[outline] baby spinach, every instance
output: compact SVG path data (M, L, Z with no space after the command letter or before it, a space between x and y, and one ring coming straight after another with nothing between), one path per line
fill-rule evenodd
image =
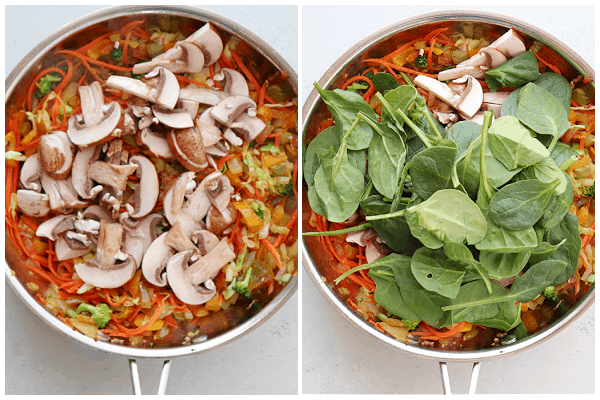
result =
M456 297L462 283L465 272L464 267L445 256L443 249L432 250L426 247L422 247L413 254L411 262L411 270L416 280L427 290L435 292L445 297L452 298Z
M492 288L488 277L481 263L475 260L471 252L468 247L461 243L449 242L444 245L443 252L450 259L465 264L469 268L476 272L483 280L490 295L492 294Z
M458 149L458 156L464 155L469 149L471 143L481 136L481 125L478 124L472 121L461 121L449 127L447 134L447 138L455 142Z
M385 94L390 91L400 86L397 80L391 74L387 73L380 72L380 73L375 74L371 80L375 89L383 94Z
M550 286L555 279L566 267L566 263L562 261L552 260L546 260L532 266L522 275L516 278L507 292L503 294L491 296L461 303L454 302L449 306L443 306L441 310L446 311L481 305L498 303L507 301L518 302L528 302L534 299L548 286Z
M406 304L403 300L398 287L395 281L394 275L390 267L381 266L371 269L369 275L374 281L376 285L376 289L374 293L374 300L385 309L392 314L405 319L414 320L421 320Z
M542 215L544 209L547 205L554 190L561 183L558 180L550 183L544 183L534 179L528 179L509 184L503 187L494 195L489 204L489 213L492 220L495 224L510 230L522 230L531 227Z
M498 314L499 309L497 304L491 303L493 304L487 304L463 308L457 310L453 310L452 315L453 322L460 322L462 321L471 322L484 319L492 318ZM475 281L466 284L461 287L456 297L452 302L452 304L460 304L477 300L483 298L489 297L488 290L483 281Z
M552 135L554 144L562 136L569 126L568 119L568 115L563 105L551 94L543 88L534 84L528 84L520 90L519 96L516 117L524 124L539 134L543 134ZM554 145L550 145L549 151L553 150Z
M349 131L355 120L359 111L362 111L373 120L379 119L377 115L359 94L348 91L336 89L332 91L325 90L320 87L318 83L315 83L315 87L320 94L322 99L326 104L334 119L336 126L338 126L341 132L345 132ZM358 150L367 148L373 135L372 129L366 122L359 120L347 139L347 148L353 150Z
M435 249L443 246L444 242L437 237L436 235L426 228L420 225L419 220L419 214L411 212L412 207L421 203L424 200L415 193L407 205L404 211L404 217L410 229L412 235L419 240L422 244L429 248Z
M341 135L338 130L338 127L334 125L323 130L311 141L306 150L304 156L303 176L308 186L310 187L314 185L314 176L320 164L319 154L317 150L333 148L335 153L339 148L341 139Z
M368 155L369 159L368 168L369 175L372 180L375 189L386 197L391 198L395 196L399 182L399 178L402 172L406 155L406 145L401 136L384 124L379 124L371 120L363 113L359 112L359 117L370 125L374 133L371 143L368 149Z
M531 251L516 253L498 253L485 251L481 251L479 257L482 266L490 275L496 278L508 278L514 276L524 269L530 258Z
M553 245L559 244L563 239L567 240L550 256L554 260L560 260L566 262L567 265L560 275L558 275L552 285L561 284L571 277L576 270L581 247L581 238L579 234L579 224L576 214L567 213L561 223L555 227L548 230L547 237L549 243Z
M509 87L519 87L538 78L539 74L537 59L532 52L527 51L516 56L493 69L486 71L485 76L485 80L491 92L496 92L500 86Z
M512 115L510 116L516 116L518 104L519 95L521 88L517 88L511 92L506 100L502 103L501 110L501 117Z
M546 157L540 161L522 170L515 178L516 180L535 179L545 183L553 182L559 179L560 183L555 190L555 194L558 195L564 193L567 187L567 180L571 178L562 172L550 157Z
M479 325L495 328L505 331L505 332L510 330L517 326L521 321L520 316L520 304L516 305L511 301L506 301L497 304L498 308L498 313L491 317L483 318L482 319L470 318L469 322ZM503 295L507 290L499 284L492 281L493 291L495 295ZM454 311L454 317L461 311L466 311L472 309L469 307L459 311Z
M485 237L487 226L486 222L479 208L468 196L460 191L452 189L446 189L435 192L428 200L408 208L404 211L417 216L416 221L418 225L431 233L436 238L442 242L452 242L476 244ZM407 215L407 221L413 232L413 225Z
M561 75L554 72L544 72L534 81L532 83L544 89L554 96L563 106L568 114L570 110L572 90L568 80Z
M573 197L574 190L570 176L563 172L560 173L565 177L565 188L561 194L552 196L542 215L536 224L537 225L543 228L549 229L554 227L562 221L565 215L569 212Z
M411 161L409 171L413 185L413 189L422 199L427 199L439 190L453 188L452 177L456 156L458 151L456 145L450 141L448 146L434 146L424 150L414 156Z
M404 128L404 121L396 114L395 110L400 109L405 113L407 113L408 109L419 95L415 88L410 85L402 85L388 92L382 97L380 93L375 95L382 104L381 118L382 122L393 123L396 128ZM413 134L409 137L406 136L407 139L416 136Z
M495 158L502 162L507 169L512 170L518 167L527 167L535 164L549 157L550 153L539 141L531 136L528 130L519 121L516 117L510 116L505 116L495 120L489 130L489 143L490 149Z
M537 263L551 258L554 253L568 240L564 239L557 244L553 245L548 242L541 242L536 248L531 251L531 255L529 261L531 263Z
M561 142L557 142L555 147L551 152L550 156L554 161L557 166L563 171L572 165L578 160L579 150L573 147Z

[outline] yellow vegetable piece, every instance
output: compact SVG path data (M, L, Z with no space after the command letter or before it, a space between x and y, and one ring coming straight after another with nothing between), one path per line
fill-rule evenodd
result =
M138 314L134 320L134 324L139 327L143 325L148 322L149 318L147 315L142 314ZM164 323L163 321L159 319L151 325L148 329L150 331L154 331L162 329Z
M262 153L262 157L263 167L268 168L278 164L286 161L288 158L285 152L281 152L276 154L268 153Z
M255 212L248 203L244 202L232 202L233 206L241 213L242 217L242 222L247 226L250 231L254 233L259 231L263 226L263 221Z
M220 310L221 306L220 305L219 295L217 294L206 303L205 304L205 309L211 311L216 311Z

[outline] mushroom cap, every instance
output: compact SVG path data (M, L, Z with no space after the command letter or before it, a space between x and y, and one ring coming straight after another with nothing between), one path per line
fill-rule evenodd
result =
M448 85L435 79L422 75L418 75L414 80L415 84L424 88L432 93L437 97L449 104L452 105L460 98Z
M256 109L256 104L250 97L239 95L232 95L224 99L214 106L210 113L213 118L224 125L229 126L245 111L249 109Z
M185 200L185 190L189 182L193 181L195 174L193 171L188 171L183 173L174 181L168 184L163 193L163 211L171 227L175 225L178 219L178 215L182 208Z
M43 169L53 178L59 180L64 179L69 175L74 159L75 149L68 136L65 132L59 131L54 132L44 135L40 138L38 151L39 157L39 161Z
M206 186L206 192L210 201L218 210L218 211L222 212L226 209L230 202L230 198L232 193L232 187L228 177L224 175L222 175L209 182Z
M108 220L112 220L112 213L105 208L99 205L95 204L85 209L82 213L82 218L89 218L99 222L103 219Z
M132 72L135 74L144 74L149 72L157 66L163 67L174 73L200 73L204 65L204 55L200 49L192 43L183 41L179 41L170 49L164 53L154 57L152 60L134 65Z
M60 234L57 238L54 244L54 249L58 261L62 261L72 259L83 255L88 253L93 248L92 244L84 245L77 240L68 238L65 234Z
M460 65L454 68L448 70L440 71L438 74L438 81L446 81L456 79L466 75L470 75L476 78L481 79L485 78L485 70L480 66L464 65ZM481 58L486 61L485 57Z
M72 115L69 120L69 126L67 132L72 143L80 147L85 147L105 143L111 140L113 137L112 133L118 126L122 119L123 111L119 103L115 101L110 103L107 110L102 119L98 124L91 126L83 125L77 121L76 116Z
M154 164L147 158L141 155L136 155L131 157L129 162L138 166L136 173L140 178L140 183L135 185L135 212L130 214L130 217L137 219L144 217L150 213L154 208L158 199L159 191L159 184L158 175Z
M221 101L227 98L228 94L222 91L219 91L215 89L203 88L193 88L187 87L185 88L181 88L179 94L179 99L186 100L195 101L199 103L213 106L217 104Z
M459 100L452 105L461 113L465 115L469 118L472 118L480 109L483 103L483 90L480 83L474 77L467 75L452 82L457 83L467 83L465 90L461 94Z
M71 171L73 187L80 197L84 199L90 199L95 197L102 190L102 186L93 187L93 182L87 175L87 171L91 163L97 160L100 156L101 150L101 146L91 146L89 147L81 148L75 156Z
M211 251L218 245L219 241L218 237L211 232L207 230L197 230L192 233L190 239L195 243L201 255L203 256Z
M189 267L189 260L196 253L193 251L186 251L175 254L168 262L167 267L167 274L169 285L177 297L186 304L196 305L205 303L215 296L216 290L212 290L202 285L203 281L199 284L195 284L191 282L191 278L188 273Z
M36 235L39 237L44 237L53 240L57 240L58 236L64 232L68 230L74 229L74 219L73 215L60 215L51 218L45 221L37 227Z
M138 164L117 165L102 161L94 161L89 167L87 171L88 177L98 182L112 187L118 190L122 191L126 190L128 177L135 172L138 167Z
M199 116L195 119L196 127L202 137L204 147L208 147L213 145L219 142L222 138L220 129L216 126L217 122L210 115L210 111L212 110L212 106L206 110Z
M146 78L158 77L158 83L155 89L157 93L153 101L157 104L172 110L175 106L179 97L180 87L175 75L170 71L163 67L157 67L147 74L146 73Z
M243 136L245 141L249 143L256 139L265 129L266 125L260 118L251 116L246 113L242 113L230 126L230 128L239 134Z
M135 261L129 254L123 263L116 264L108 268L104 268L93 259L89 260L84 263L75 264L74 267L80 278L86 283L99 288L117 288L122 286L128 282L133 276L137 268Z
M205 147L205 152L206 154L213 155L218 157L222 157L226 156L229 152L229 147L227 143L225 142L219 142L207 147Z
M164 232L149 246L143 257L142 264L142 269L145 279L152 284L159 287L164 287L167 283L167 279L163 279L163 274L166 270L169 259L175 254L175 250L170 246L165 243L165 238L168 232Z
M206 226L207 230L208 230L216 235L220 235L226 229L235 223L237 216L238 211L230 204L228 204L225 210L221 212L214 206L210 208L207 217L206 222Z
M194 126L194 122L186 110L179 109L175 109L171 110L158 106L153 106L152 109L154 116L158 119L160 123L169 127L179 129L190 128Z
M243 142L243 140L237 136L233 130L229 128L225 128L227 129L223 132L223 136L231 145L236 146L242 146Z
M17 196L17 206L24 214L35 217L44 217L50 212L49 197L46 193L38 193L32 190L19 189L16 194Z
M507 57L500 51L491 47L481 48L480 53L486 54L487 60L487 67L491 69L496 67L502 64L507 61Z
M235 70L228 68L222 68L220 72L214 75L214 80L220 83L224 91L231 95L238 95L249 96L249 90L247 82L244 76L239 72Z
M177 104L176 102L176 106L178 109L185 110L190 116L190 118L195 119L197 116L199 109L199 102L191 100L187 100L179 98Z
M48 196L50 209L54 211L65 213L70 213L72 208L82 208L88 206L89 202L80 200L72 184L70 177L62 180L56 180L44 172L41 179L42 187Z
M42 172L42 166L39 158L39 154L37 152L26 158L26 161L22 165L20 176L20 181L22 186L26 189L32 190L36 192L40 193L42 188L40 180Z
M208 162L204 153L204 149L203 140L198 131L193 127L179 130L172 129L167 135L167 139L170 149L181 164L189 170L197 172L204 170L208 167Z
M483 101L484 103L488 103L502 105L510 95L510 92L487 92L483 94Z
M189 236L185 234L182 230L180 221L177 221L171 228L167 233L167 235L165 238L165 243L174 248L178 252L191 250L197 253L198 249L195 245L191 240Z
M171 150L167 138L160 134L148 128L143 128L136 136L136 143L141 146L145 147L144 153L148 154L149 156L166 160L175 160L175 154Z
M185 41L192 42L201 50L204 55L204 64L207 66L214 64L219 58L223 50L223 43L219 35L208 21L205 25L188 37Z

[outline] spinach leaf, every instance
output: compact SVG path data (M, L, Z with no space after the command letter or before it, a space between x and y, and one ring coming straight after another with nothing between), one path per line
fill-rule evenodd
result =
M443 306L442 310L446 311L481 305L498 303L507 301L516 302L528 302L534 299L548 286L550 286L555 279L566 267L566 263L562 261L552 260L546 260L532 266L522 275L516 278L507 292L503 294L491 296L461 303L454 302L449 306Z
M376 289L374 293L374 299L376 302L390 313L399 317L411 320L421 320L406 304L403 300L398 287L395 281L394 275L390 267L381 266L381 267L372 268L368 275L375 281Z
M516 275L525 268L526 265L530 258L531 252L529 251L517 253L496 253L485 251L481 251L479 259L484 269L490 273L493 276L497 278L508 278Z
M434 292L427 291L420 285L413 275L411 269L411 259L408 257L398 258L403 256L398 256L390 266L392 269L403 300L408 307L417 315L419 320L422 320L433 326L441 327L451 324L451 313L442 311L441 307L451 305L451 300Z
M420 96L414 87L410 85L402 85L384 94L382 102L381 95L376 97L381 101L382 105L381 117L382 123L385 122L392 123L397 127L404 128L404 121L396 114L395 110L400 109L406 114L408 112L408 108L414 103L415 99ZM416 136L413 132L412 137Z
M359 117L370 125L374 133L368 152L369 161L368 166L368 171L374 186L381 194L388 198L393 198L396 194L406 155L406 145L401 136L384 124L379 124L369 119L365 114L359 113Z
M564 239L556 245L553 245L548 242L541 242L536 248L531 251L531 256L529 260L530 263L537 263L551 258L554 253L568 240Z
M555 227L548 230L547 236L549 244L556 245L566 239L563 245L558 248L550 257L554 260L560 260L566 262L566 267L553 283L554 286L563 283L572 276L576 269L581 247L581 238L579 234L579 224L576 214L567 213L561 223Z
M507 99L502 103L501 110L501 117L507 116L511 115L516 117L518 102L519 95L521 88L518 88L511 92Z
M314 186L314 176L320 164L319 156L317 150L333 148L335 153L339 148L341 140L339 131L337 126L332 126L325 129L316 136L309 144L304 155L305 158L303 170L303 175L308 187Z
M522 170L519 174L515 176L515 180L536 179L545 183L550 183L559 180L560 184L555 189L555 194L560 195L565 192L567 185L567 180L571 178L562 172L550 157L546 157L540 161Z
M570 207L573 202L573 195L574 191L572 181L569 175L561 171L561 175L564 177L565 187L564 191L559 195L552 196L548 204L544 210L541 217L538 221L536 225L548 229L552 228L558 225L569 211Z
M553 95L563 106L568 114L570 110L572 90L568 80L561 75L554 72L545 72L540 75L533 83L544 89Z
M416 280L427 290L432 291L449 298L455 298L460 288L465 273L465 269L445 256L443 249L432 250L426 247L422 247L416 251L412 257L411 264L411 270Z
M528 130L519 121L516 117L510 116L505 116L495 120L489 130L489 143L490 149L495 158L502 162L507 169L512 170L518 167L527 167L537 163L549 157L550 153L539 141L531 136Z
M439 190L453 188L452 177L456 156L458 151L456 146L453 142L449 142L449 146L453 145L452 147L440 146L434 146L426 149L415 155L412 159L410 164L409 171L413 185L413 189L422 199L427 199Z
M553 160L560 170L564 171L565 170L577 161L579 153L577 149L573 147L561 142L557 142L555 146L550 155Z
M415 222L422 228L430 233L441 242L453 242L475 244L482 240L486 234L487 224L479 208L468 196L460 191L451 189L444 189L436 192L427 200L419 204L406 208L405 215L414 235L418 237L413 228ZM409 219L408 214L417 215L414 219Z
M497 304L486 304L484 305L474 306L452 311L452 319L454 323L460 322L462 321L471 322L484 319L492 318L498 314L499 309ZM483 281L476 281L465 284L461 287L456 297L452 302L454 304L460 304L488 297L489 295L486 286Z
M444 244L444 254L450 259L464 264L478 274L483 280L490 295L493 294L491 284L485 270L480 262L476 261L468 247L461 243L449 242Z
M415 192L404 210L404 217L410 229L412 235L419 240L422 244L429 248L435 249L443 246L444 242L438 238L435 234L426 228L420 225L419 220L419 214L410 211L412 207L423 202L423 200Z
M314 84L320 94L322 99L326 104L334 119L336 125L339 126L340 133L349 131L355 120L359 111L362 111L373 120L379 119L377 115L359 94L347 91L336 89L332 91L328 91L321 88L318 83ZM352 150L358 150L367 148L373 135L372 129L366 122L359 120L358 124L356 125L347 139L347 147Z
M498 313L492 317L470 320L469 322L479 325L490 327L502 330L506 332L514 328L521 322L520 315L520 306L511 301L497 303L498 309ZM492 281L493 290L495 295L503 295L507 290L499 284ZM468 310L471 308L467 308L463 310Z
M551 94L541 87L534 84L528 84L521 89L519 95L518 104L516 117L524 124L539 134L547 134L553 137L555 142L569 128L568 115L563 105ZM548 149L551 151L553 146Z
M313 185L308 189L307 195L311 209L316 213L323 216L327 217L327 207L326 205L318 194L315 186Z
M358 90L361 90L368 89L368 84L355 81L351 85L347 86L345 90L351 91L355 93L358 93Z
M560 180L550 183L545 183L532 179L528 179L509 184L503 187L494 195L489 204L489 213L492 220L495 224L510 230L523 230L532 227L535 222L541 217L544 209L547 205L554 190L560 184Z
M370 222L380 238L384 240L389 247L393 250L400 253L412 253L418 248L422 246L421 242L411 234L411 231L406 221L402 216L393 218L378 220L374 220ZM384 201L382 195L378 194L373 194L360 201L360 205L367 216L373 215L386 214L392 211L390 203ZM405 204L399 204L400 209L404 208Z
M376 90L384 94L400 86L399 82L390 74L381 72L374 75L372 79L371 79Z
M477 139L481 134L481 125L478 124L472 121L460 121L450 127L447 133L447 138L455 142L457 146L458 150L458 156L464 155L468 150L471 143Z
M360 171L363 175L367 175L367 167L366 150L348 150L347 154L349 162Z
M500 86L509 87L519 87L538 78L539 74L537 59L532 52L526 51L507 61L497 67L485 72L485 80L491 92L496 92Z

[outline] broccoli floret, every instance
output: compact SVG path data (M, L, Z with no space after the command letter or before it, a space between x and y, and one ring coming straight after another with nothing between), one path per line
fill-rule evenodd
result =
M427 67L428 64L427 59L425 55L419 55L415 60L415 62L418 66L423 67Z
M232 283L231 288L236 291L240 294L247 298L250 298L250 292L249 287L248 287L252 271L252 267L250 267L246 273L245 277L243 281L239 281L235 280Z
M584 196L591 197L595 195L595 182L591 185L593 186L584 187L581 189Z
M116 48L112 50L111 50L109 54L112 59L117 60L122 60L123 58L123 50L120 48Z
M291 179L286 185L282 187L279 191L280 194L285 196L293 193L293 183Z
M36 97L41 98L48 94L52 89L52 83L57 82L62 80L62 77L57 73L52 73L54 74L49 74L42 77L36 85L39 88L35 92Z
M85 303L81 303L76 310L77 314L79 314L84 311L88 311L94 321L98 326L98 327L103 328L107 325L111 318L112 311L106 303L102 303L97 306L90 305Z
M402 319L402 322L408 327L409 331L411 331L417 328L421 321L415 321L404 319Z
M548 286L550 287L545 288L542 294L542 295L550 300L555 301L557 300L557 295L554 287L552 286Z

